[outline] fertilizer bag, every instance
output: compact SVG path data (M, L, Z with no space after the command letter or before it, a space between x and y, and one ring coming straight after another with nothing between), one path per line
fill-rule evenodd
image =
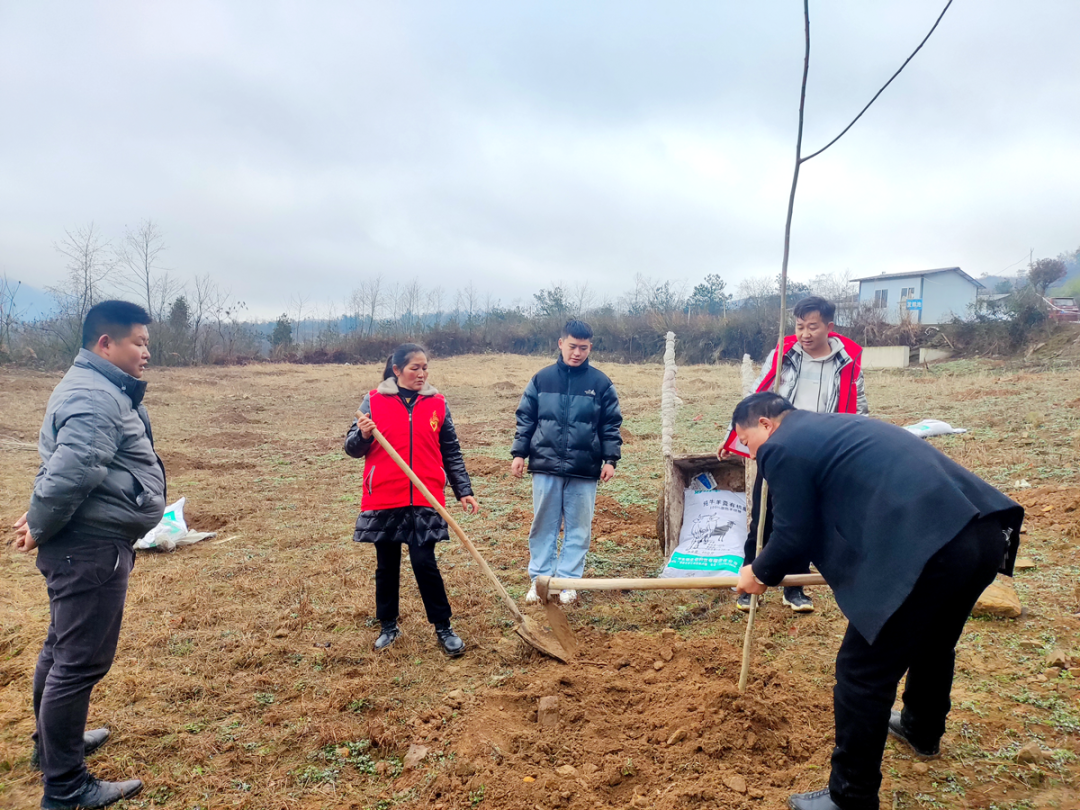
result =
M138 550L156 549L166 551L171 551L175 549L179 541L188 535L188 529L183 512L186 499L182 497L172 505L168 506L159 524L142 538L136 542L134 548Z
M678 544L660 577L722 576L738 573L742 565L747 529L745 493L720 490L698 491L685 489L683 521Z

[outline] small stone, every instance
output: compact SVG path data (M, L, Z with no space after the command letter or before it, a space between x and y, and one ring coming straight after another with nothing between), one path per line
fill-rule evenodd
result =
M1014 567L1017 570L1029 570L1037 567L1035 561L1030 558L1023 557L1019 557L1015 560Z
M661 637L666 641L674 641L677 636L677 634L675 630L671 628L665 628L661 633Z
M464 703L465 697L463 690L459 689L455 689L447 693L446 698L447 704L454 708L459 708Z
M586 763L582 769L585 775L590 776L598 772L599 768L596 764L592 763Z
M563 777L570 778L576 777L578 773L577 769L572 765L566 764L555 769L557 774Z
M540 726L547 728L552 728L558 725L559 719L558 696L547 696L541 698L539 702L537 714L537 721Z
M1044 674L1040 674L1035 677L1035 681L1038 683L1045 683L1050 679Z
M1020 617L1022 609L1019 598L1012 584L1001 580L996 580L987 587L979 598L972 612L972 616L994 616L1004 618L1016 618Z
M660 658L667 662L671 661L674 655L674 650L670 647L663 647L660 652Z
M1042 751L1039 745L1036 741L1032 741L1020 749L1017 754L1017 762L1021 764L1038 763L1042 761L1046 758L1046 753Z
M920 775L926 775L929 771L929 765L924 762L916 762L912 764L911 768L913 772Z
M748 790L748 786L746 781L741 775L734 775L723 778L723 784L731 790L737 793L746 794Z
M1047 657L1046 663L1049 668L1068 668L1070 661L1070 655L1064 650L1059 648L1050 652Z
M655 671L659 671L663 669L665 665L663 661L658 660L653 663L653 668Z
M688 735L688 730L684 727L678 729L668 738L667 743L669 746L674 745L686 739Z
M1060 668L1053 667L1044 671L1043 675L1049 680L1055 679L1059 677L1062 671Z
M764 799L765 795L765 792L759 789L753 788L748 788L747 796L751 799L758 800Z
M530 776L525 776L522 781L525 783L532 783L536 781L534 777Z
M1080 678L1080 667L1071 667L1068 671L1070 675L1074 678Z
M420 745L413 743L410 746L403 761L403 770L411 770L416 768L423 759L427 756L429 749L425 746Z
M1027 651L1037 651L1042 649L1043 644L1038 641L1030 639L1026 639L1021 641L1019 645L1020 649Z
M350 755L350 751L348 747L343 746L335 749L335 755L340 758L348 758Z

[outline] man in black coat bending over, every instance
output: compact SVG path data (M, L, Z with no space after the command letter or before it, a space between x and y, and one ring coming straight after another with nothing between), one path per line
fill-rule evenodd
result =
M888 733L906 742L919 756L936 757L949 710L956 644L977 598L1000 571L1011 575L1024 513L1021 506L905 429L857 415L795 411L787 400L768 392L749 395L734 410L733 425L768 484L774 505L772 538L754 562L740 570L738 592L760 594L810 559L830 585L849 625L837 656L834 698L836 738L829 788L789 798L793 810L877 810L881 762ZM907 672L902 712L892 711L898 683Z

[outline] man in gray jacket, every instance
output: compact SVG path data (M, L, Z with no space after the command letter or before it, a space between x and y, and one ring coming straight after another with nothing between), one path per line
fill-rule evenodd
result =
M111 668L117 647L129 577L134 561L134 542L159 523L165 509L165 471L155 451L148 414L142 402L146 384L140 379L150 358L147 324L152 320L142 307L123 301L105 301L88 310L83 326L83 348L49 400L38 443L41 461L27 513L16 522L15 548L23 553L38 548L37 567L45 577L50 601L50 625L34 674L33 701L36 723L34 760L43 772L45 810L104 807L141 790L142 781L104 782L88 774L84 755L108 739L108 728L85 732L91 690Z

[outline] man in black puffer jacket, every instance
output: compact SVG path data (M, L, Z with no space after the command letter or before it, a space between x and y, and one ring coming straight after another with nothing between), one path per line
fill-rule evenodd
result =
M513 476L522 477L526 464L533 477L534 518L529 536L530 552L529 574L533 583L525 600L530 604L538 601L534 579L543 575L580 579L591 540L591 529L598 481L611 481L621 454L621 415L617 394L609 378L588 363L593 333L588 324L574 319L566 324L559 341L560 357L556 364L539 371L526 387L516 413L517 429L511 451ZM576 591L563 590L560 599L565 604L575 601ZM564 534L561 554L557 548L560 525Z

